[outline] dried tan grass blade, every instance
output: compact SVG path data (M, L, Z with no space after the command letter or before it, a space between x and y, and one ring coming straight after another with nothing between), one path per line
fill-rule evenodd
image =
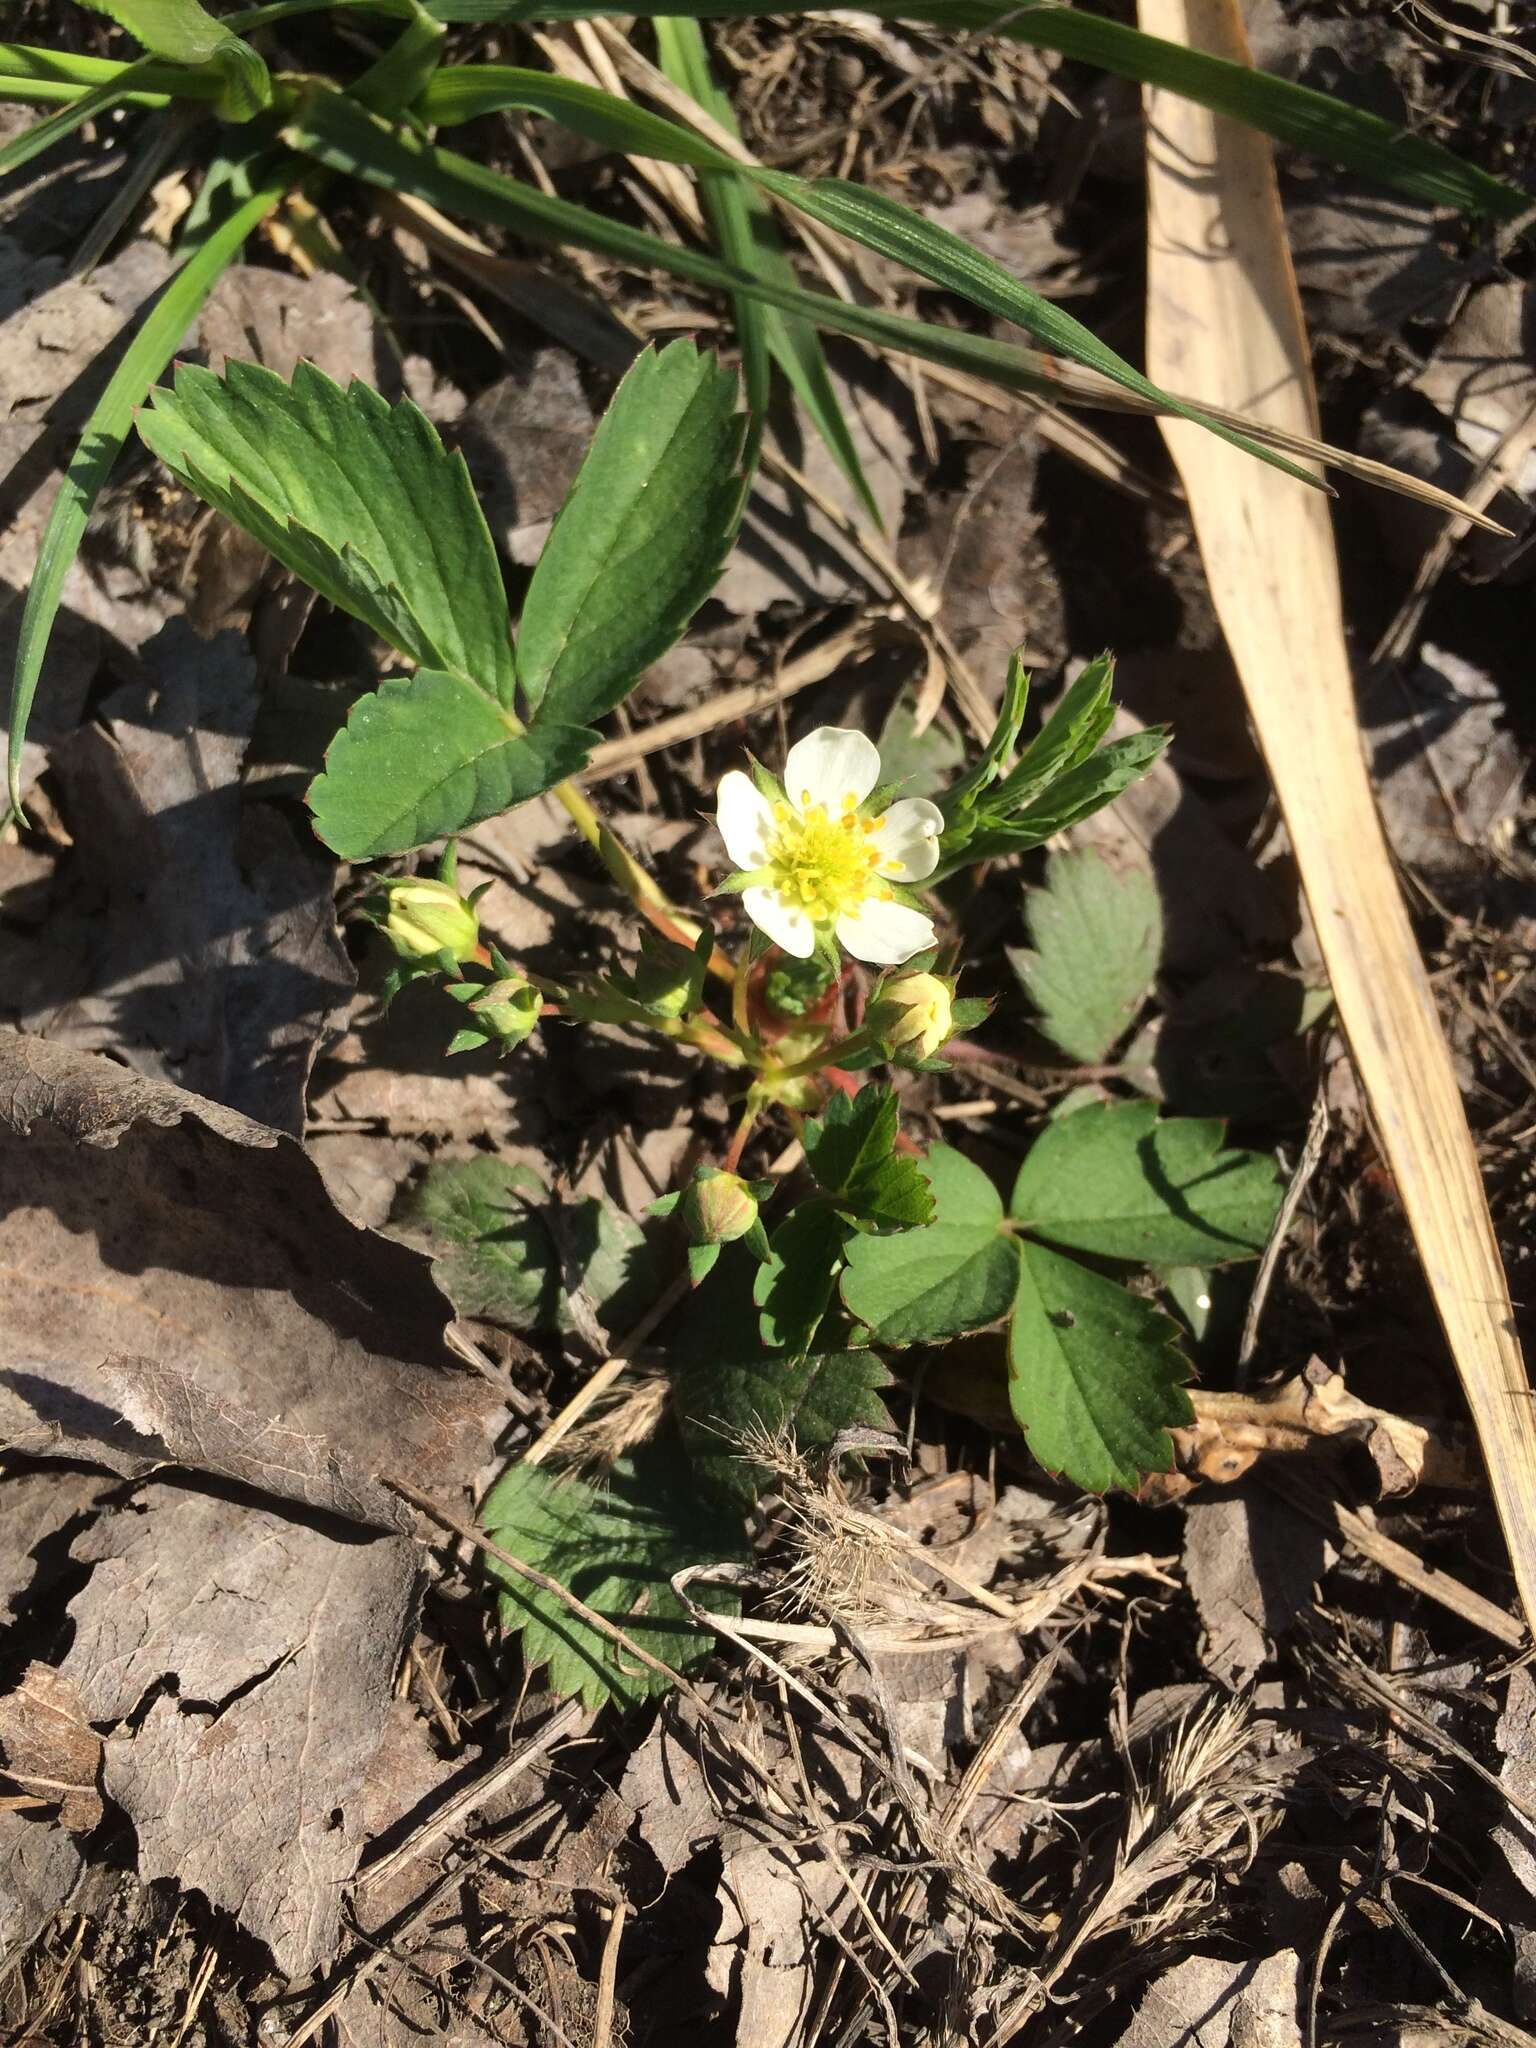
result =
M1182 477L1215 602L1289 829L1333 989L1479 1435L1526 1618L1536 1617L1536 1416L1513 1326L1510 1298L1447 1046L1389 859L1364 760L1347 655L1329 506L1321 495L1246 457L1196 427L1168 420L1162 428ZM1317 431L1309 358L1267 139L1163 92L1147 94L1149 202L1148 373L1165 384L1262 414L1299 434ZM1138 0L1142 29L1239 62L1249 58L1235 0Z

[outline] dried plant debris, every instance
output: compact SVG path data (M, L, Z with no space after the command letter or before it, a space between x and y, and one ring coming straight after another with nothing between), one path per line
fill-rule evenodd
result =
M1231 1686L1247 1683L1273 1658L1275 1644L1311 1606L1315 1587L1337 1555L1318 1528L1282 1498L1261 1485L1249 1485L1223 1498L1192 1501L1185 1507L1184 1571L1202 1620L1201 1660L1213 1677Z
M1177 1964L1147 1990L1130 2025L1119 2038L1119 2048L1301 2048L1300 1993L1301 1961L1293 1950L1283 1950L1253 1962L1231 1961L1214 1955L1196 1954Z
M102 1817L102 1801L97 1788L102 1749L101 1738L89 1724L85 1702L76 1684L65 1673L37 1660L24 1669L14 1689L0 1696L0 1761L8 1778L35 1797L40 1809L57 1808L58 1825L73 1834L89 1834Z
M90 1829L101 1808L130 1820L139 1875L199 1892L266 1944L283 1973L301 1977L333 1953L343 1894L367 1839L362 1807L366 1776L387 1728L396 1669L414 1616L419 1573L415 1543L400 1533L401 1508L372 1475L402 1461L419 1482L455 1489L479 1463L494 1402L486 1386L452 1367L439 1345L446 1308L416 1254L343 1223L296 1145L230 1111L92 1056L13 1036L0 1042L4 1264L27 1281L12 1293L4 1356L5 1438L44 1456L85 1459L133 1477L172 1464L188 1477L151 1481L59 1526L79 1588L69 1602L70 1641L60 1662L32 1664L0 1704L2 1768L66 1829ZM17 1870L66 1879L65 1858L17 1838ZM73 1505L72 1469L58 1467L58 1483Z

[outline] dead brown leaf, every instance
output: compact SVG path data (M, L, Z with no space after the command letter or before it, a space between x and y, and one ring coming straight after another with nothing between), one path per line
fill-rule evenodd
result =
M136 1357L194 1384L205 1403L180 1418L195 1429L226 1404L260 1418L241 1477L286 1496L313 1483L327 1452L342 1461L330 1478L345 1491L347 1469L370 1474L387 1465L411 1470L425 1485L451 1492L477 1464L495 1402L487 1385L451 1365L440 1340L447 1309L420 1255L345 1222L332 1207L315 1168L297 1145L229 1110L94 1056L0 1033L0 1268L8 1291L0 1370L11 1440L24 1428L52 1433L62 1454L105 1463L135 1437L110 1361ZM173 1421L175 1379L160 1379L138 1413L161 1429ZM318 1440L313 1458L298 1439Z
M21 1027L77 1049L118 1053L144 1072L227 1104L294 1136L303 1128L305 1091L318 1040L351 992L355 974L336 927L332 901L333 863L307 833L301 841L280 806L245 801L239 776L260 701L254 661L234 632L205 643L176 619L142 650L156 681L128 686L108 700L100 722L83 727L54 752L75 849L57 881L60 909L16 962L7 999Z
M1119 2039L1120 2048L1300 2048L1300 1961L1295 1951L1285 1950L1256 1961L1236 1961L1212 1955L1191 1955L1176 1965L1148 1989L1132 2022Z
M302 278L274 268L239 264L225 271L204 306L198 328L209 368L221 375L229 359L258 362L287 380L302 358L345 386L355 377L380 383L372 312L355 287L342 277L326 271Z
M133 1824L140 1879L170 1878L232 1914L269 1947L284 1974L300 1977L331 1956L343 1893L362 1853L364 1782L387 1725L394 1672L417 1592L417 1552L410 1539L339 1537L257 1507L150 1482L128 1508L99 1522L74 1548L95 1570L69 1608L76 1634L60 1669L92 1721L118 1723L106 1741L102 1783Z
M1268 1489L1251 1485L1226 1497L1190 1501L1185 1508L1184 1573L1202 1622L1201 1662L1214 1679L1234 1687L1247 1683L1273 1655L1275 1643L1311 1605L1316 1584L1338 1555L1316 1526Z
M41 1825L18 1812L0 1810L0 1957L8 1961L22 1954L56 1912L67 1904L82 1878L83 1862L74 1838L61 1827Z

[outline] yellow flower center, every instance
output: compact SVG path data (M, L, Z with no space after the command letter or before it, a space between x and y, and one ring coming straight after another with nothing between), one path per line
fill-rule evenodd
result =
M846 797L841 815L834 818L823 805L806 804L798 813L784 802L773 807L777 830L769 851L767 864L775 887L790 904L802 909L815 925L827 925L873 896L890 901L893 892L876 876L881 854L873 840L879 821L859 815L856 798Z

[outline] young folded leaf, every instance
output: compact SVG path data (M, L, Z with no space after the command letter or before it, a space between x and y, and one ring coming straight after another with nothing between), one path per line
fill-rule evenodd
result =
M252 47L234 35L195 0L85 0L87 4L117 21L153 55L189 67L209 66L221 83L216 107L221 119L238 122L248 120L273 103L272 83L265 63Z
M840 1092L832 1095L821 1118L806 1123L803 1142L810 1171L842 1217L860 1230L904 1230L927 1223L934 1211L934 1198L916 1158L894 1151L898 1127L898 1103L893 1088L867 1085L851 1096Z

